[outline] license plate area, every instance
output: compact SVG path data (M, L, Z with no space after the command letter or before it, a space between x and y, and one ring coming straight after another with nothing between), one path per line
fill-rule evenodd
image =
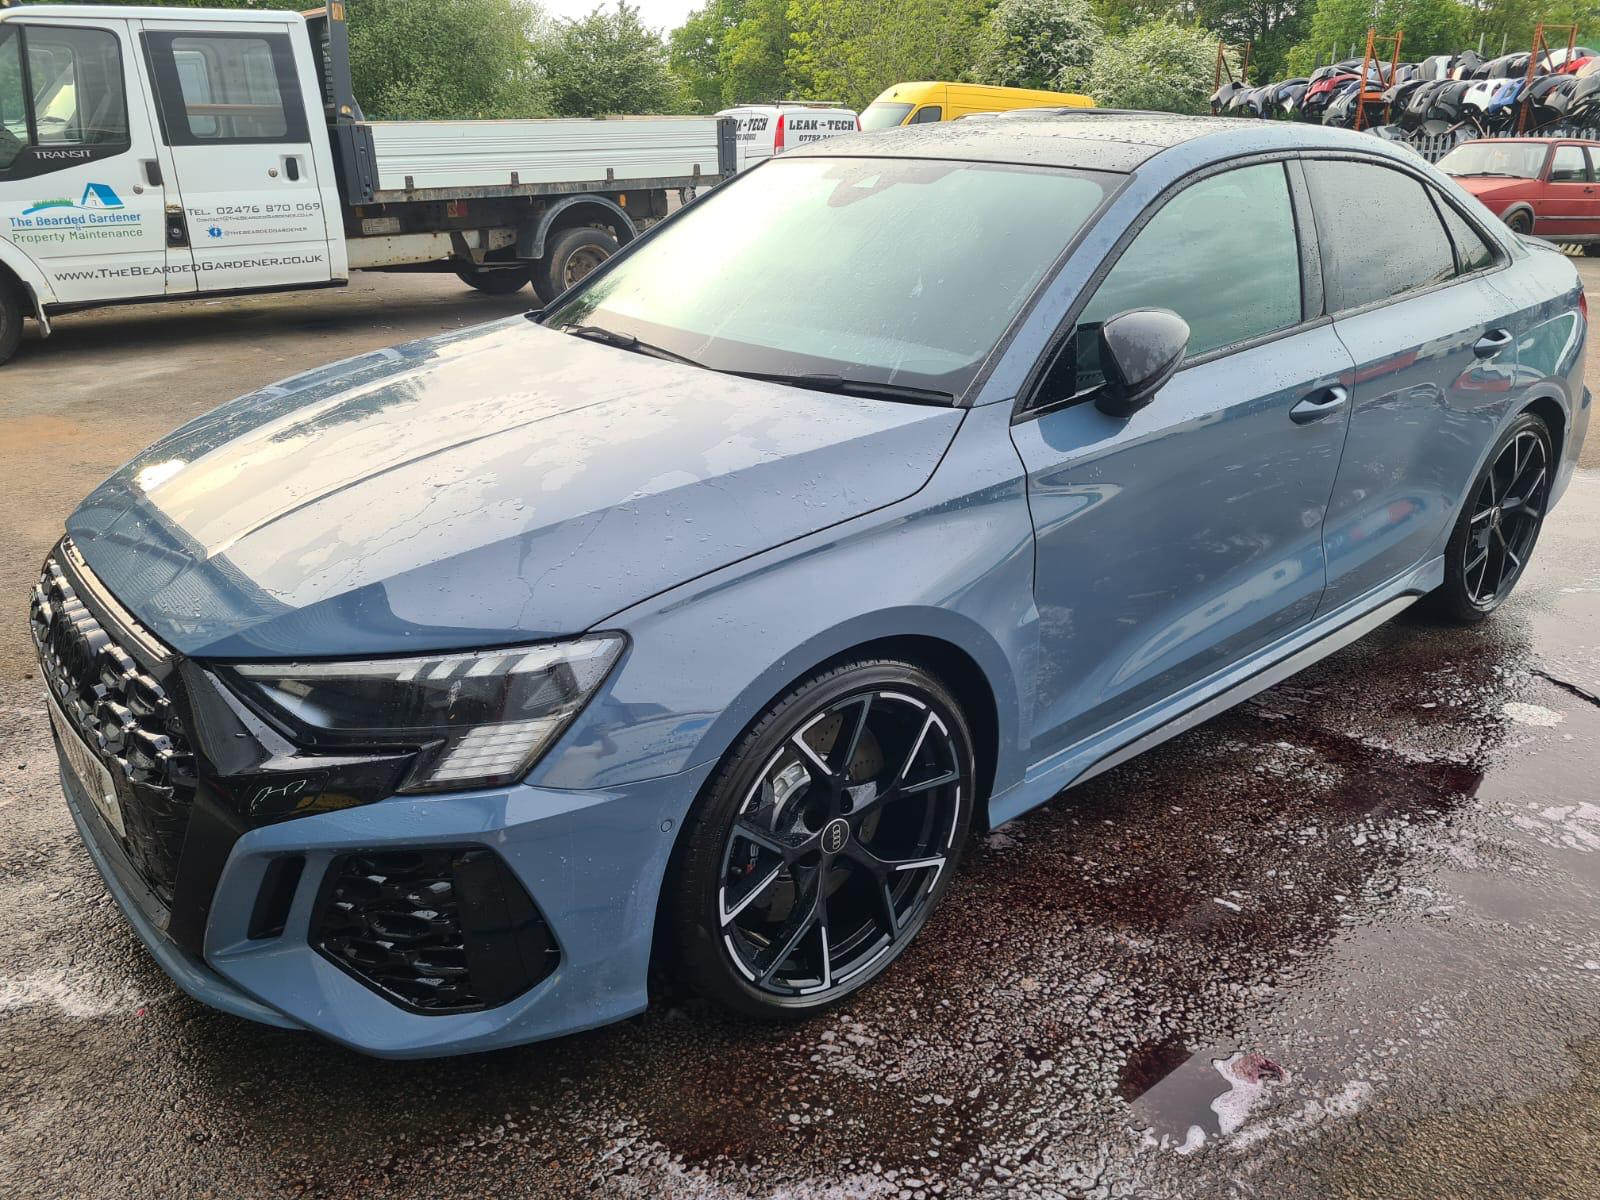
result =
M127 838L113 777L66 716L54 696L46 693L51 720L68 767L81 790L88 795L105 821L119 838Z

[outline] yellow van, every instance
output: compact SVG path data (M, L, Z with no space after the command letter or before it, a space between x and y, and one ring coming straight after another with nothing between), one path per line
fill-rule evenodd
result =
M883 92L859 115L862 130L877 130L903 125L952 120L975 114L1045 107L1095 107L1092 98L1082 94L938 81L897 83Z

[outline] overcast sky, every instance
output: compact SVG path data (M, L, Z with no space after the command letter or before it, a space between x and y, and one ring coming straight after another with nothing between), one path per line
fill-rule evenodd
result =
M681 24L689 12L700 4L703 0L629 0L639 9L642 22L663 32L669 32ZM543 0L541 7L553 17L571 19L587 15L602 0ZM608 7L613 0L605 0Z

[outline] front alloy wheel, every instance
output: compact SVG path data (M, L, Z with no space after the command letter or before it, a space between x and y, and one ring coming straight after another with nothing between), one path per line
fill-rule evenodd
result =
M964 843L971 805L973 772L970 739L958 708L937 681L909 664L876 662L837 669L802 685L772 708L730 757L686 833L678 922L683 965L691 985L736 1009L757 1016L800 1015L832 1003L863 985L889 965L920 928L947 884Z

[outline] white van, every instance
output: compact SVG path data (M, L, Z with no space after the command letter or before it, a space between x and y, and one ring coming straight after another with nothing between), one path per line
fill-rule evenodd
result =
M736 123L736 144L740 171L797 145L860 129L857 112L836 102L820 101L783 101L772 105L748 105L725 109L715 115L719 118L732 118Z

